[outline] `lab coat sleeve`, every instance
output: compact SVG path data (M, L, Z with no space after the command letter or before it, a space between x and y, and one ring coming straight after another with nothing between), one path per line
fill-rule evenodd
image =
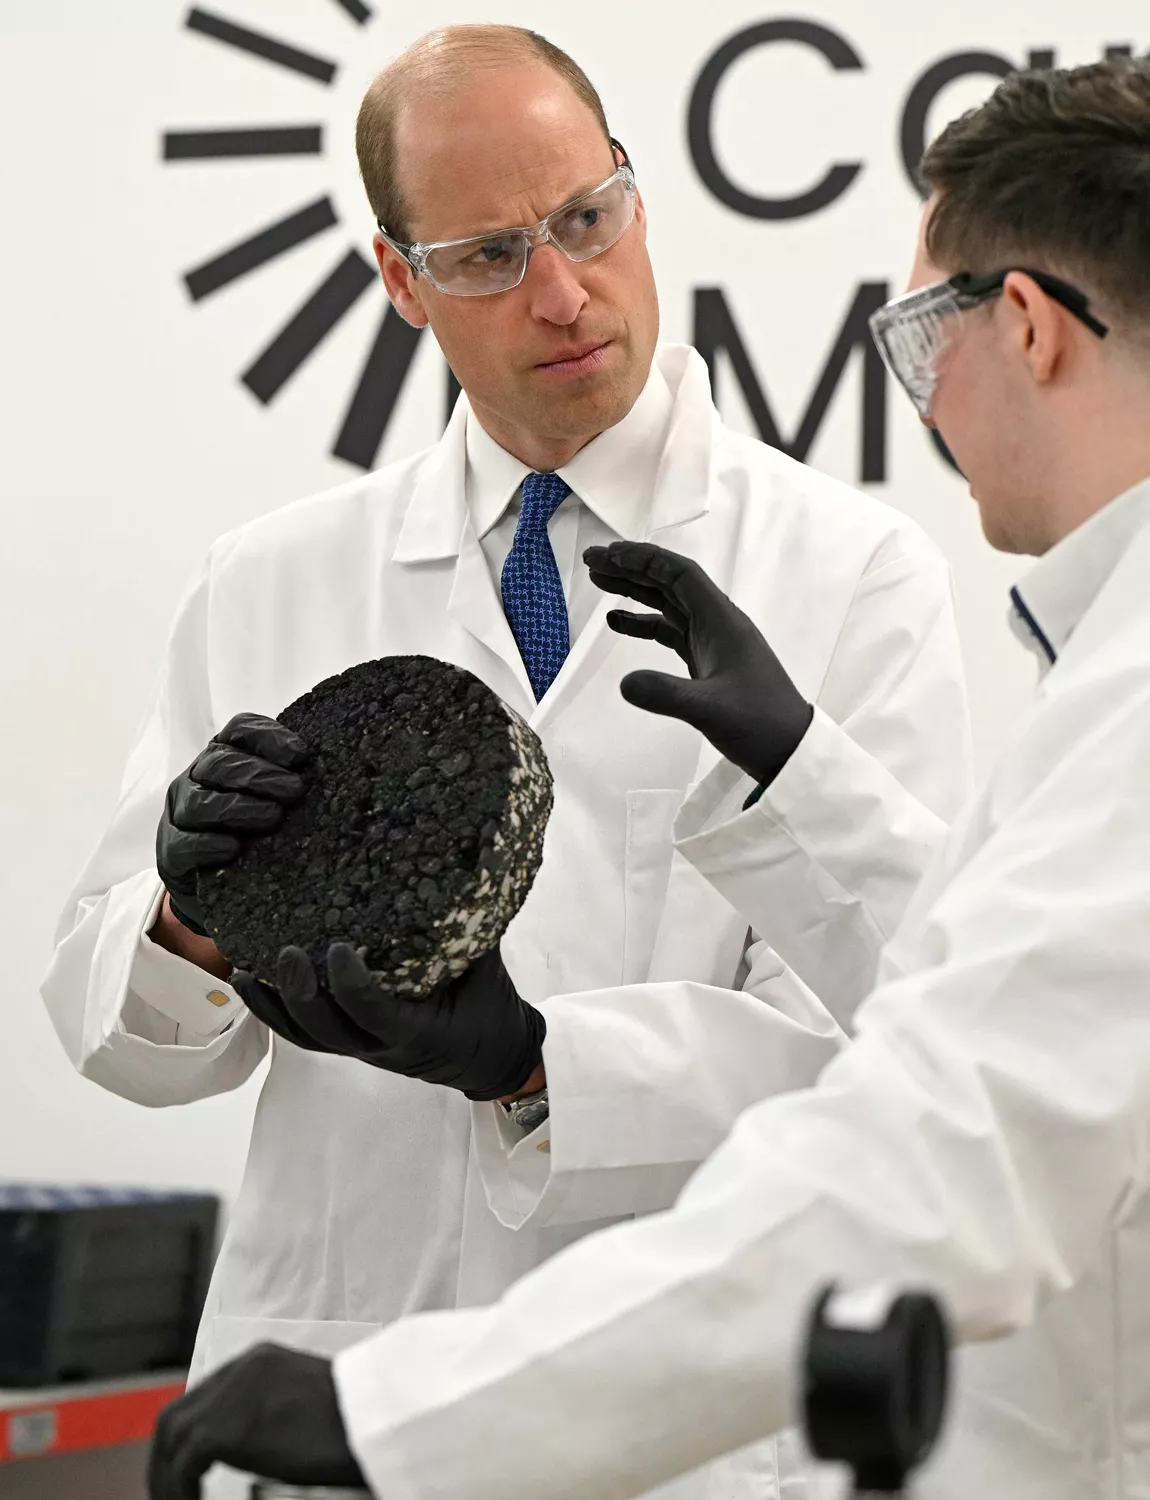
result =
M880 951L899 924L910 897L971 790L972 762L968 713L949 569L940 553L917 528L904 528L885 541L864 571L816 699L816 717L798 749L752 809L732 817L728 797L737 773L724 763L715 768L686 801L675 828L677 846L819 996L841 1025L849 1029L854 1009L874 985Z
M756 940L746 952L749 974L742 990L686 982L640 985L556 997L547 1002L544 1059L551 1105L550 1118L528 1135L510 1126L500 1105L474 1105L475 1149L490 1207L507 1227L545 1227L653 1211L670 1205L699 1163L715 1149L743 1109L768 1094L805 1087L845 1043L846 1037L820 1002L764 943Z
M720 762L689 795L675 823L676 848L814 990L840 1025L849 1030L857 1003L873 988L880 952L897 929L914 891L945 840L948 825L819 707L800 746L759 800L743 809L747 779L726 762ZM956 785L966 776L964 758L940 744L939 754L951 754Z
M120 1095L148 1105L180 1103L235 1088L249 1076L267 1049L267 1030L251 1016L229 985L153 943L147 935L164 892L155 868L155 836L167 786L219 728L212 718L206 654L206 628L212 577L210 561L179 608L155 700L129 758L116 811L67 904L57 930L55 953L41 990L51 1018L69 1058L81 1073Z
M732 766L719 765L679 814L678 846L743 917L755 934L742 990L670 981L549 998L544 1054L551 1118L524 1139L508 1125L498 1104L474 1107L476 1154L490 1207L504 1225L542 1227L662 1209L751 1102L810 1084L843 1044L858 1003L873 985L879 954L946 831L942 813L951 813L970 785L970 750L965 695L954 626L949 569L933 547L913 531L891 557L881 548L860 580L821 694L843 723L823 707L778 781L751 810L738 812L751 786Z
M835 1059L813 1089L754 1105L669 1211L580 1240L513 1286L494 1307L407 1318L338 1357L335 1374L352 1444L376 1491L390 1500L496 1500L507 1493L623 1500L793 1422L797 1407L796 1354L813 1291L827 1281L927 1286L942 1295L960 1340L988 1339L1027 1327L1044 1301L1076 1283L1147 1172L1150 1123L1150 952L1145 935L1150 899L1150 807L1144 774L1150 755L1150 704L1144 692L1135 736L1110 720L1035 788L930 904L915 942L920 964L882 985L860 1011L858 1040Z

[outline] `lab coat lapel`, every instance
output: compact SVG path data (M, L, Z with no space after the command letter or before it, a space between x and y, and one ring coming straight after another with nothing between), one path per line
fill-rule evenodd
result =
M650 539L662 545L675 546L674 531L707 514L713 461L715 415L705 362L692 350L675 348L661 353L661 369L675 395L670 427L659 465L651 508L639 535L628 540ZM609 608L620 601L604 595L530 720L534 728L552 720L572 704L606 664L618 640L605 621Z
M489 684L524 717L530 718L536 710L534 693L485 556L469 516L465 514L457 561L448 607L448 614L482 644L494 659Z
M661 369L676 393L671 422L657 474L652 504L642 539L674 548L676 539L663 534L702 518L710 508L717 416L713 404L706 364L693 349L675 347L664 354Z
M583 688L593 681L614 647L617 637L605 624L610 601L605 595L598 603L592 616L573 644L559 672L534 709L528 721L536 729L550 721L572 704Z
M447 601L447 615L484 648L488 668L481 675L503 699L527 718L536 706L527 674L467 508L465 490L466 461L465 430L467 411L465 398L460 398L441 440L421 464L392 558L395 563L410 567L455 560Z
M733 576L737 554L737 532L732 528L713 525L687 543L682 531L708 510L718 466L716 456L720 428L705 364L694 350L676 350L674 355L683 357L682 377L647 534L652 542L691 554L722 589L728 587ZM735 972L744 947L747 924L721 894L676 849L672 863L648 975L649 981L693 979L704 981L709 973ZM722 757L709 743L702 741L693 785L697 785ZM751 787L749 781L738 788L732 816Z

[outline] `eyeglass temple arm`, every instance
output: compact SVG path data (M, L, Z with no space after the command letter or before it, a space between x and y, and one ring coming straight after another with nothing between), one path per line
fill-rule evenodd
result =
M609 142L614 150L618 151L624 160L618 165L629 167L633 172L633 165L629 157L627 150L619 140L613 136L609 136Z
M1102 339L1108 335L1109 327L1090 312L1088 298L1080 289L1048 273L1028 267L1014 267L982 276L963 273L951 279L951 283L961 295L979 300L1000 290L1011 270L1017 270L1031 278L1049 296L1082 322L1089 330Z
M413 242L404 243L397 240L389 233L381 219L377 217L376 222L378 230L382 237L390 247L406 259L410 258L409 253L413 246Z

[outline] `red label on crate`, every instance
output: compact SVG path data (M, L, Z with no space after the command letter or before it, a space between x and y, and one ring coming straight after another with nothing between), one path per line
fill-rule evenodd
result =
M183 1393L185 1383L168 1381L157 1385L137 1385L124 1390L87 1393L79 1387L74 1395L57 1392L42 1406L28 1406L25 1399L16 1410L0 1411L0 1463L50 1454L93 1449L146 1440L150 1437L160 1412Z

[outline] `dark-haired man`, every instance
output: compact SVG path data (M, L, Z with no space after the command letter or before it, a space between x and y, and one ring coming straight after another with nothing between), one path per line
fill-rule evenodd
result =
M948 1500L1131 1500L1150 1493L1150 693L1150 65L1117 61L1071 71L1017 75L940 137L923 166L932 191L910 292L877 316L875 331L894 374L962 463L992 542L1041 557L1012 596L1017 631L1040 663L1038 699L985 787L960 816L882 958L878 986L858 1013L858 1038L808 1090L752 1106L668 1213L592 1237L522 1281L493 1308L405 1320L336 1361L336 1383L348 1436L375 1489L389 1500L633 1495L785 1425L797 1407L795 1346L814 1289L827 1280L931 1284L944 1295L965 1350L951 1441L919 1493ZM617 623L682 651L693 681L644 672L625 685L632 700L695 724L744 771L789 715L796 689L752 624L689 560L655 547L620 544L590 553L596 576L658 612ZM755 923L771 900L779 821L789 800L811 796L824 725L820 715L756 804L733 818L705 820L730 769L697 791L691 833L679 845ZM200 1437L226 1418L266 1435L276 1426L265 1395L304 1389L289 1357L267 1349L197 1408ZM728 1496L775 1495L765 1473ZM855 796L869 774L859 755Z

